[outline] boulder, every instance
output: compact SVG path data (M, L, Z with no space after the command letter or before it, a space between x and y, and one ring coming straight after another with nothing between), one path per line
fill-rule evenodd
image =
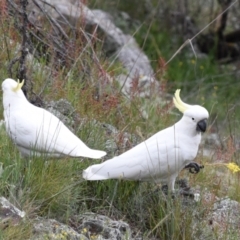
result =
M77 232L70 227L57 221L53 219L51 219L39 218L33 220L33 236L28 240L39 240L46 239L50 240L59 239L78 240L87 240L90 238L88 238L82 234Z
M79 115L71 104L70 102L65 99L61 99L57 101L51 101L45 104L46 106L45 105L46 110L47 110L53 114L63 122L70 130L74 132L78 127L78 126L80 123L80 117Z
M90 238L88 239L107 240L131 240L131 232L130 228L128 224L120 220L118 221L113 220L105 216L89 212L78 216L75 216L72 220L73 223L74 221L74 225L78 232L86 233L84 234Z
M89 42L94 37L92 33L97 31L97 37L103 41L103 49L107 55L113 57L113 62L120 61L124 69L120 75L115 78L118 81L123 92L129 94L132 90L133 87L139 89L140 93L139 96L145 96L148 90L147 96L151 96L153 92L150 92L149 86L151 86L159 93L160 89L159 82L154 77L154 73L148 58L138 45L134 38L130 35L126 34L114 24L111 15L99 9L91 10L79 1L73 1L63 0L59 1L53 0L48 0L43 2L39 1L37 5L32 2L30 2L28 6L29 12L29 18L32 23L37 26L40 25L42 20L51 18L53 23L57 23L59 31L67 38L67 34L63 34L64 30L59 27L59 26L66 27L70 26L73 28L81 19L85 24L85 31L89 31L91 35L84 34L86 38ZM109 81L112 81L112 77L108 76Z
M4 197L0 197L0 229L4 229L8 227L13 225L17 225L25 216L25 212L20 210L11 203L5 198Z

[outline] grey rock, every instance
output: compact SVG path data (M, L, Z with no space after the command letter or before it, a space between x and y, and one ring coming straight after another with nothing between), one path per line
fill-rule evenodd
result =
M5 198L4 197L0 197L0 229L4 229L9 226L12 225L17 225L25 216L25 212L20 210L12 204Z
M120 74L120 75L116 77L119 83L123 93L125 94L129 97L138 96L136 97L149 98L153 99L152 98L157 96L158 98L161 93L160 85L155 79L155 78L144 74L140 75L137 74L134 76L124 74Z
M229 198L218 198L213 194L209 192L205 192L202 198L206 203L214 202L212 209L208 209L207 214L202 215L199 213L204 212L202 208L200 212L195 211L193 224L192 229L194 239L205 240L215 240L222 239L226 240L239 239L240 237L240 233L239 229L240 221L239 217L240 215L240 203Z
M112 155L118 155L126 151L135 146L139 143L141 142L140 138L132 134L125 132L121 132L116 128L113 126L109 124L104 123L102 125L106 133L107 138L105 146L106 151Z
M128 240L132 239L131 236L131 232L130 228L128 224L120 220L121 221L116 221L102 215L91 213L84 213L83 215L75 216L74 219L74 225L77 226L77 231L80 232L85 232L85 235L90 239L95 238L93 239L104 240Z
M105 149L107 152L111 152L116 153L118 151L118 147L116 143L113 138L111 139L107 139L105 145L106 146Z
M85 119L85 118L80 121L81 122L78 126L79 130L82 132L91 130L85 134L89 135L88 136L88 142L92 144L93 146L96 141L96 139L101 139L102 140L98 142L103 142L106 144L101 148L103 149L108 153L107 158L111 158L112 157L120 154L126 151L136 145L140 142L140 138L132 134L126 132L122 132L110 124L104 123L102 123L94 119Z
M33 230L34 234L33 235L29 240L39 240L46 239L51 240L58 239L77 240L88 240L88 238L82 234L77 232L70 227L57 221L53 219L51 219L39 218L33 220Z
M203 140L205 144L211 147L219 147L221 146L220 137L217 133L211 133L209 134L203 135Z
M203 151L203 156L205 156L211 158L212 158L216 151L216 149L217 149L221 148L221 144L220 137L217 133L208 133L203 135L202 145L204 146Z
M33 22L37 21L37 19L44 18L46 14L47 14L61 25L70 26L75 26L79 19L84 18L86 25L86 30L91 34L93 29L96 29L98 37L103 41L103 48L107 55L113 57L113 62L117 61L121 62L125 72L118 77L116 79L126 93L130 92L136 78L138 80L140 89L146 91L149 87L149 85L154 85L158 94L160 93L159 82L155 80L154 73L148 58L140 48L134 38L130 35L122 33L124 32L114 24L111 16L107 13L101 10L91 10L79 1L72 1L64 0L60 1L52 0L46 0L45 3L38 1L39 7L40 5L43 12L32 3L29 3L28 7L29 9L29 16L34 17ZM145 77L145 81L142 81L141 76ZM107 77L107 79L111 79L111 77ZM140 96L146 95L142 93ZM151 93L147 93L147 95L151 95ZM91 41L89 37L88 41Z
M224 198L226 199L221 199L218 201L214 203L214 207L212 215L212 221L223 227L228 226L231 228L238 229L238 228L240 224L240 217L239 219L240 213L240 203L229 198Z
M116 127L115 127L110 124L104 123L103 126L106 130L106 133L109 135L116 134L120 133L119 132Z
M60 119L70 130L74 132L78 126L78 125L80 122L80 117L71 104L65 99L61 99L57 101L50 101L50 102L46 104L46 109Z
M92 25L97 25L100 30L104 33L103 40L104 38L105 48L110 52L115 53L116 58L122 62L123 66L127 69L130 77L135 77L137 73L137 75L144 75L151 76L153 75L153 71L151 67L150 62L146 55L142 51L139 47L134 38L130 35L125 35L122 30L115 26L108 14L101 10L92 10L88 9L84 6L85 15L87 22L87 24ZM82 8L83 6L79 6Z
M124 33L127 33L132 35L141 25L141 23L139 20L132 18L131 17L128 13L120 11L116 9L116 11L111 11L112 18L111 19L117 27L121 29Z

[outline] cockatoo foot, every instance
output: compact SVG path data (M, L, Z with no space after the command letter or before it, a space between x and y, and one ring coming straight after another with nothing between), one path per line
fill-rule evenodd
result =
M195 162L192 162L190 163L183 168L185 169L189 169L189 172L193 174L195 174L199 173L200 170L204 168L204 165L201 165Z

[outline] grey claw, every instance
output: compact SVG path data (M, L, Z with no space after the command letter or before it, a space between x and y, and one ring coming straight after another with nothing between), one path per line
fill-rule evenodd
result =
M183 168L185 169L189 169L189 172L193 174L195 174L199 172L200 170L204 168L204 165L201 165L197 163L193 162L191 163L190 163Z

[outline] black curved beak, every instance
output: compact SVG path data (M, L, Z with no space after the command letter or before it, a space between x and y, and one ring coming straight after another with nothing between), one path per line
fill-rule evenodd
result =
M201 132L205 132L207 127L207 119L204 119L202 120L197 123L197 127L196 130Z

